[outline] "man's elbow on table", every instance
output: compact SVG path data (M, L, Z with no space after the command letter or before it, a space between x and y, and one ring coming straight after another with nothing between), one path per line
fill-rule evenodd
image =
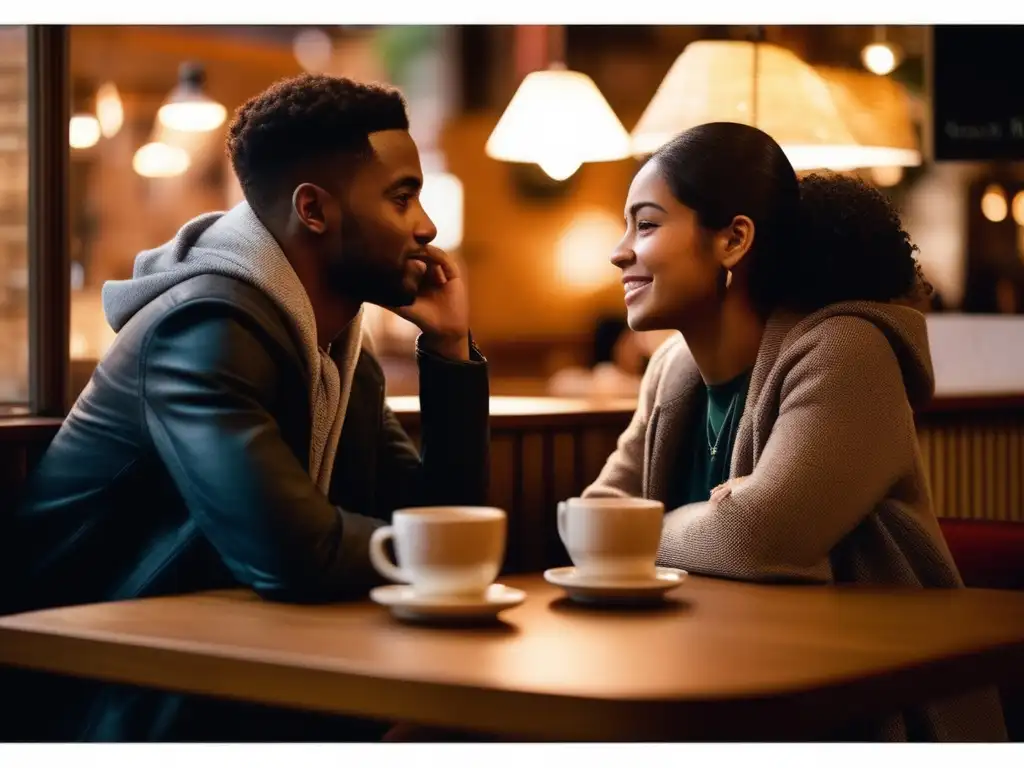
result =
M235 578L265 600L292 603L318 603L361 598L373 587L384 582L369 560L369 540L374 530L386 524L384 520L339 510L340 524L328 534L317 538L299 537L290 541L284 538L278 551L227 563Z

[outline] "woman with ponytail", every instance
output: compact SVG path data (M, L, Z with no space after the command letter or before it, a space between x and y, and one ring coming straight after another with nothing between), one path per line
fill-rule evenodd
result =
M761 582L844 583L956 588L963 585L936 520L918 446L913 410L933 396L934 384L925 318L916 308L930 294L897 213L880 193L856 179L830 174L798 179L780 146L764 132L738 123L712 123L691 128L655 152L633 180L625 207L626 231L611 259L621 270L629 324L634 331L679 330L655 353L645 375L635 415L600 474L583 496L640 496L665 502L666 511L658 563L696 573ZM1004 740L1006 736L997 693L982 691L860 726L854 733L865 738L905 740Z

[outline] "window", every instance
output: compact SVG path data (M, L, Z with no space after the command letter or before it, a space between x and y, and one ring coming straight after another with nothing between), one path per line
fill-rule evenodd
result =
M27 29L22 26L0 26L0 413L27 404L29 399L28 258L28 117Z

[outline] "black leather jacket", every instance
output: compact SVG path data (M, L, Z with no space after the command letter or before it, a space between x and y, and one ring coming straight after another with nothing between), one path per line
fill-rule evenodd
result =
M487 363L474 347L471 362L450 361L418 350L422 432L419 452L384 402L384 373L365 349L358 360L328 499L322 496L307 473L311 429L308 379L299 344L274 303L256 289L227 277L207 275L184 281L144 307L119 333L34 473L13 527L20 575L9 610L126 599L240 585L250 586L266 598L299 601L332 600L359 593L380 580L368 562L368 537L398 507L430 503L486 504L489 454Z

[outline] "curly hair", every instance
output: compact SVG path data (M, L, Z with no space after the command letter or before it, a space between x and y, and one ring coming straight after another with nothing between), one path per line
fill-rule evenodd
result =
M884 194L857 177L835 173L814 173L800 180L800 247L793 268L785 269L785 259L779 260L779 272L790 272L774 288L774 300L799 309L813 310L839 301L860 300L883 302L919 300L932 294L932 287L925 279L915 253L919 250L903 227L899 212Z
M749 292L755 306L764 316L779 308L810 312L836 302L852 300L918 302L932 292L914 255L917 249L903 228L898 212L883 194L859 179L834 173L814 174L799 180L782 148L766 133L745 124L721 122L699 125L675 137L652 155L675 198L695 212L703 228L716 231L728 226L738 214L748 216L755 224L754 246L749 256Z
M278 187L297 169L316 170L329 155L364 155L369 152L368 134L385 130L408 130L409 124L405 102L399 90L383 85L359 83L346 78L307 74L277 82L239 107L228 130L226 150L246 198L256 207L270 201Z

